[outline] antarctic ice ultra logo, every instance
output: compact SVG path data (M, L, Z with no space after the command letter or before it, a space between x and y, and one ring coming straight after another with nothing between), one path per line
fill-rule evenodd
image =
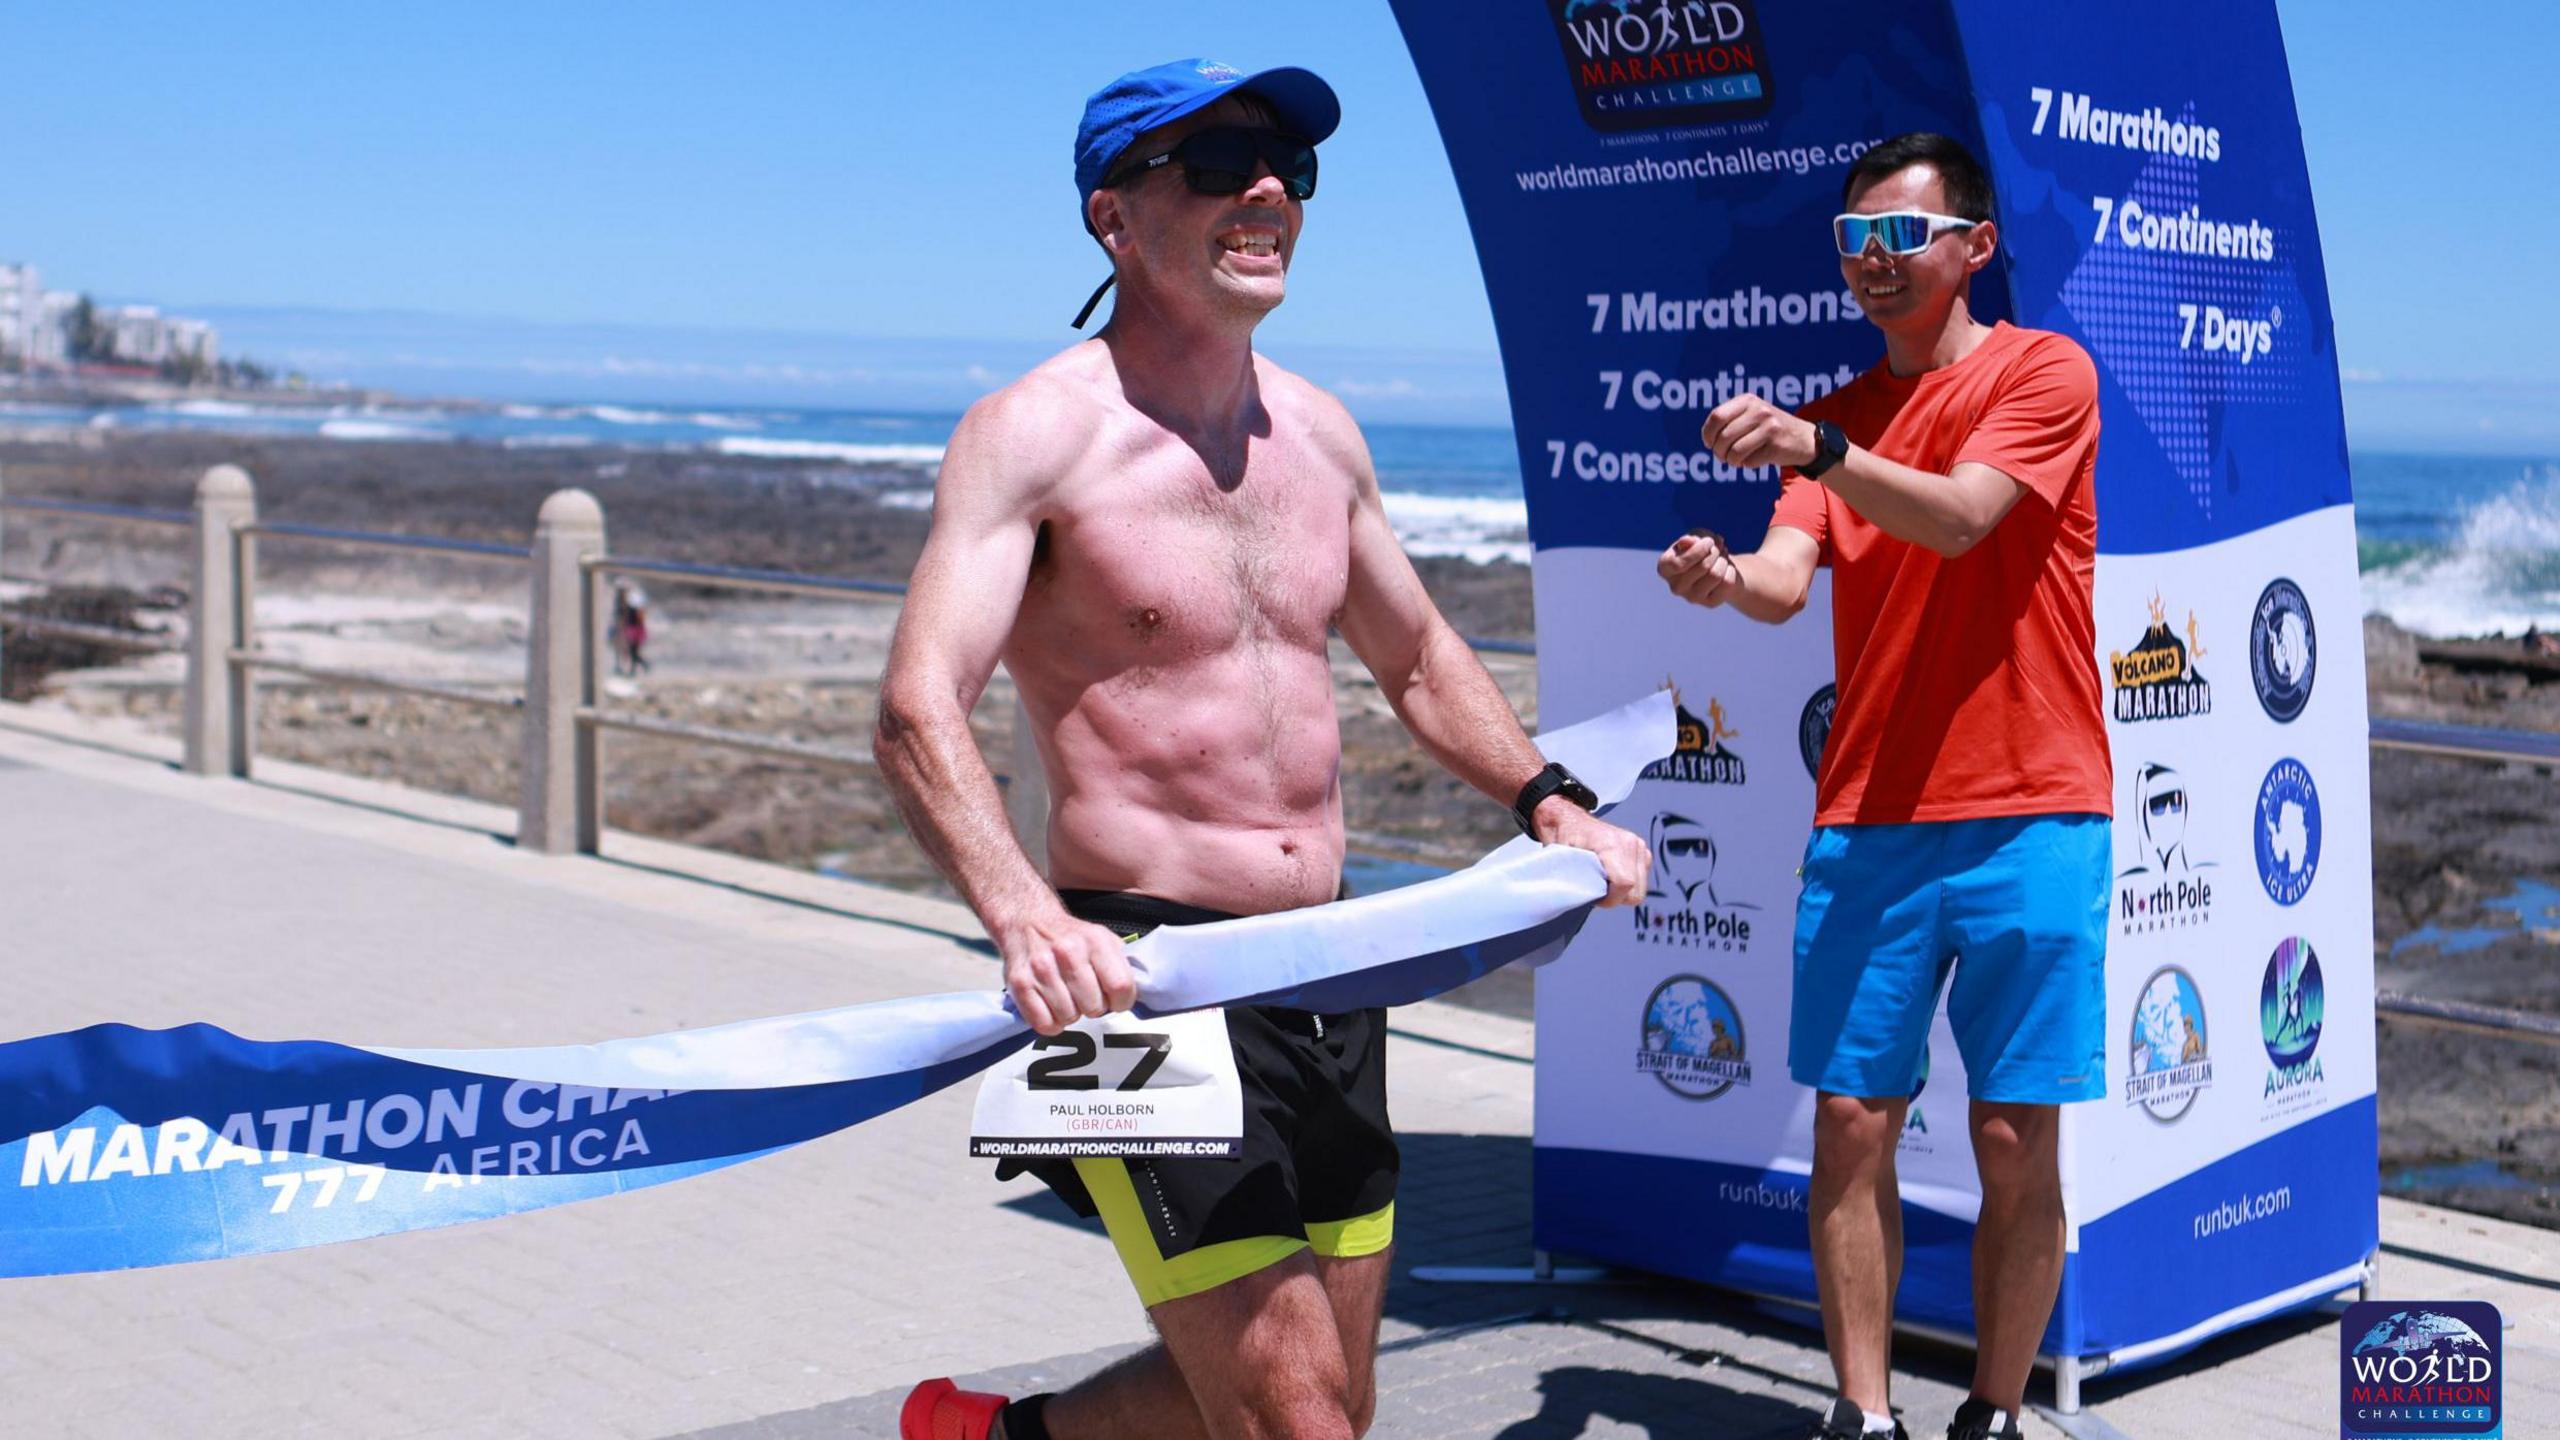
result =
M1719 843L1701 822L1674 812L1656 814L1649 828L1653 862L1646 898L1631 909L1637 942L1742 953L1748 949L1761 906L1719 894L1717 883Z
M2262 977L2260 1013L2261 1037L2271 1065L2265 1082L2264 1097L2272 1110L2294 1110L2320 1099L2323 1075L2317 1049L2325 1018L2325 988L2317 956L2308 940L2290 936L2277 944Z
M2251 627L2251 669L2253 685L2266 714L2281 723L2289 723L2301 714L2310 697L2316 675L2317 650L2316 633L2311 610L2301 589L2290 579L2279 577L2265 588L2253 609Z
M1744 760L1724 743L1741 736L1727 725L1727 715L1719 700L1710 697L1706 719L1702 720L1682 704L1678 704L1675 752L1644 767L1640 779L1665 780L1696 784L1744 784L1747 776Z
M2163 966L2148 979L2137 1000L2129 1038L2130 1061L2126 1090L2127 1105L2140 1107L2163 1124L2181 1119L2212 1080L2204 1005L2193 979L2179 966Z
M2114 719L2123 722L2169 719L2211 713L2211 684L2197 671L2194 661L2207 654L2192 610L2185 621L2186 641L2182 642L2167 626L2162 598L2155 593L2149 603L2150 624L2132 650L2110 653Z
M2322 828L2321 813L2316 787L2306 767L2297 758L2280 759L2263 780L2256 804L2255 855L2260 876L2268 895L2281 905L2292 906L2302 899L2313 883L2320 859Z
M2134 816L2131 825L2118 827L2119 835L2130 833L2138 846L2131 865L2118 872L2115 921L2118 934L2127 936L2202 925L2211 920L2213 899L2212 871L2218 871L2218 861L2197 859L2189 849L2191 792L2180 773L2165 765L2145 764L2135 774L2133 789Z
M1837 683L1827 683L1809 698L1800 716L1798 736L1800 752L1809 775L1818 781L1820 761L1825 750L1837 708Z
M2502 1319L2494 1305L2479 1301L2445 1302L2374 1301L2349 1304L2340 1326L2341 1435L2346 1440L2403 1440L2413 1437L2503 1437Z
M1677 975L1660 984L1646 1003L1637 1069L1655 1076L1667 1089L1685 1098L1704 1101L1718 1098L1736 1085L1749 1086L1751 1078L1741 1017L1727 993L1697 975Z
M1549 0L1567 67L1587 123L1602 132L1629 132L1716 123L1768 113L1770 106L1770 72L1752 0Z

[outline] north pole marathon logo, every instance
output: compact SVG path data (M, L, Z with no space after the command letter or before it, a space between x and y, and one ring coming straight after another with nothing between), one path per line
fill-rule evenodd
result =
M2212 1079L2205 1008L2191 975L2177 966L2163 966L2148 979L2137 1000L2129 1037L2130 1060L2126 1089L2127 1106L2138 1106L2164 1125L2182 1119Z
M1587 124L1602 132L1630 132L1717 123L1766 114L1771 104L1771 74L1752 0L1549 0L1567 68Z
M2167 626L2163 602L2156 593L2149 603L2150 624L2132 650L2110 653L2110 671L2114 689L2113 714L2118 722L2160 720L2207 714L2211 712L2211 687L2193 663L2207 653L2193 611L2188 612L2183 643Z
M2138 846L2132 862L2117 875L2116 924L2119 935L2129 936L2208 924L2212 915L2214 877L2205 872L2218 870L2220 862L2197 858L2190 850L2191 791L2180 773L2165 765L2145 764L2134 775L2132 824L2118 826L2118 834L2131 833Z
M2280 905L2292 906L2302 900L2316 877L2322 842L2321 809L2315 784L2308 769L2298 759L2284 758L2271 768L2263 782L2256 801L2255 851L2257 867L2267 894Z
M1697 975L1676 975L1659 985L1646 1002L1637 1069L1653 1075L1668 1089L1684 1098L1703 1101L1716 1099L1737 1085L1747 1087L1751 1082L1744 1029L1739 1012L1725 991Z
M1729 727L1721 700L1710 697L1707 717L1703 720L1678 703L1675 752L1644 767L1639 778L1695 784L1741 785L1747 781L1744 759L1725 744L1741 735Z
M2340 1433L2349 1440L2403 1440L2407 1437L2503 1437L2503 1319L2493 1304L2477 1301L2374 1301L2350 1303L2340 1324Z
M1760 905L1719 895L1716 877L1720 851L1716 839L1700 822L1682 814L1663 812L1655 815L1648 832L1654 861L1645 898L1631 909L1635 938L1640 943L1740 952L1748 949Z
M1826 683L1808 699L1800 715L1798 734L1800 753L1809 776L1819 781L1819 769L1837 709L1838 695L1836 683Z
M2263 1094L2272 1109L2295 1109L2320 1099L2323 1072L2317 1049L2325 1018L2325 987L2317 957L2308 939L2289 937L2277 944L2262 977L2260 1013L2261 1037L2271 1064Z
M2316 676L2317 654L2316 629L2307 599L2296 583L2280 576L2265 588L2252 611L2250 655L2253 686L2265 713L2280 723L2290 723L2302 713L2310 697Z

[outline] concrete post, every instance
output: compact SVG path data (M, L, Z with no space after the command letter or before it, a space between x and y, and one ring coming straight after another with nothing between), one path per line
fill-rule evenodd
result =
M195 498L196 523L190 565L191 591L185 714L185 768L194 775L248 777L254 742L253 682L249 671L231 660L230 651L250 644L255 565L250 538L238 532L255 521L255 498L252 478L239 467L224 465L210 468L199 481Z
M543 854L596 853L602 826L598 737L594 728L577 723L577 711L596 702L592 592L582 562L605 552L604 515L595 497L575 488L554 492L540 508L532 551L532 598L523 725L518 847Z
M1050 801L1044 766L1033 738L1032 724L1017 691L1013 703L1010 781L1005 797L1008 816L1017 839L1037 870L1046 876L1049 864L1046 843Z

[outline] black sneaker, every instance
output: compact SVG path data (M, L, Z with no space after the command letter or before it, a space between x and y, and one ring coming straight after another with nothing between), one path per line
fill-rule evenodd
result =
M1863 1409L1842 1396L1834 1401L1815 1430L1808 1436L1808 1440L1865 1440ZM1897 1416L1890 1440L1910 1440Z
M1970 1397L1959 1406L1946 1433L1948 1440L2005 1440L2022 1434L2014 1414L2002 1411L1989 1402Z

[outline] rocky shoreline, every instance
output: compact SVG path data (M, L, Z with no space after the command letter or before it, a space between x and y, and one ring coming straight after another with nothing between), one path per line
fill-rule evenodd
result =
M902 582L923 539L925 513L885 498L927 483L919 468L660 451L110 432L0 441L7 493L182 510L205 467L238 463L255 475L263 519L522 544L545 495L575 485L599 497L614 554ZM2560 831L2551 768L2375 751L2376 972L2381 989L2560 1014ZM860 751L867 747L878 673L895 613L888 604L774 599L652 581L654 673L609 698L628 713ZM405 674L498 693L521 687L524 578L510 563L266 542L259 553L261 642L316 663ZM2410 1195L2560 1227L2560 1047L2386 1019L2379 1034L2384 1181ZM608 738L608 821L619 828L922 890L941 888L875 782L831 770L646 736ZM515 796L516 721L502 712L405 696L277 681L261 687L259 752L509 805ZM1407 737L1359 666L1336 648L1349 828L1454 863L1510 835L1507 816L1432 764ZM2459 663L2376 618L2365 634L2372 714L2560 733L2560 685L2535 666ZM87 586L90 609L184 585L181 534L13 515L0 539L0 575L53 587ZM11 645L9 692L87 713L127 715L174 734L179 713L173 659L99 665L96 652L45 653ZM1483 639L1534 637L1526 567L1426 558L1423 580L1460 631ZM997 686L974 718L980 741L1001 770L1012 748L1010 696ZM1493 667L1517 706L1534 721L1534 669L1525 661L1497 657ZM1525 986L1475 997L1496 1008L1524 1008ZM33 685L34 661L63 667Z

